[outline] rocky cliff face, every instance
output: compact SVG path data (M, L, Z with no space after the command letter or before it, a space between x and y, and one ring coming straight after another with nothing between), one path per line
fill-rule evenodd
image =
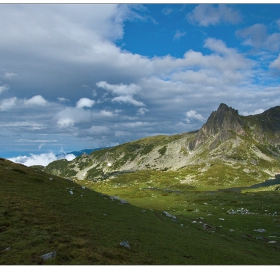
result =
M189 143L189 149L194 150L204 144L207 140L212 139L212 143L210 147L213 149L220 143L227 140L231 137L236 133L240 135L245 135L244 126L244 122L240 116L238 115L238 111L222 103L219 107L217 111L212 112L206 123L202 127L198 132L194 140Z
M276 106L276 107L271 108L264 112L260 114L252 116L245 117L247 122L247 124L250 129L251 134L258 142L263 143L268 143L276 146L279 144L280 134L280 106Z

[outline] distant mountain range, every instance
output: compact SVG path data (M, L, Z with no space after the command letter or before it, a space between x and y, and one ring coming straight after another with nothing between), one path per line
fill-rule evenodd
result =
M44 171L65 177L73 177L79 180L100 180L126 172L135 172L149 169L163 171L171 170L179 172L183 170L187 175L185 181L195 185L224 184L228 186L256 183L270 178L280 172L280 106L274 107L260 114L247 116L238 115L238 111L222 103L216 111L212 112L205 124L199 130L170 136L160 135L141 139L113 147L96 150L90 153L77 155L74 160L69 162L65 160L54 161L44 168Z

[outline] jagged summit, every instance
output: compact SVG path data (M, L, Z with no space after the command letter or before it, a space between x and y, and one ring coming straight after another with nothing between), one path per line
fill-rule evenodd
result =
M240 115L239 117L238 111L230 107L223 103L221 103L217 111L213 111L209 117L207 121L198 132L196 138L190 142L189 147L191 151L197 148L206 141L209 137L213 136L217 136L216 138L217 142L225 141L227 139L232 135L232 131L238 134L244 134L245 132L243 128L244 123Z

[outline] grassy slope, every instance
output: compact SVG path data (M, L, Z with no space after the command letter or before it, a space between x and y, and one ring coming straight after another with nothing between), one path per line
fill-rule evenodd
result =
M226 194L207 194L207 198L202 194L189 193L189 201L196 204L191 206L201 208L199 213L186 210L183 215L178 212L178 216L175 222L160 212L147 210L131 205L113 201L108 197L64 179L0 159L0 174L1 178L0 191L0 264L178 264L279 264L280 256L278 244L269 244L265 241L254 238L253 228L267 227L267 234L278 234L280 218L268 216L264 212L257 216L247 216L227 215L221 208L221 202L232 205L233 197ZM278 208L278 191L264 198L257 195L254 199L254 207L267 202L272 208ZM57 257L43 262L40 256L51 251L57 251ZM204 203L211 204L216 211L212 216L207 216L202 207L208 208ZM129 240L131 250L118 245L123 240ZM203 229L202 222L207 222L209 228ZM244 204L240 201L233 206L237 207ZM235 232L229 233L229 227L235 228ZM247 194L242 201L249 202ZM68 192L73 189L73 196ZM224 222L218 219L224 217Z

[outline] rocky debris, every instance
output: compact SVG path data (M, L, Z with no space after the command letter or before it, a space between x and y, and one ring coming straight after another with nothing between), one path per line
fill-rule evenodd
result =
M116 200L122 203L123 204L129 204L129 202L125 200L120 198L117 196L110 196L110 198L112 201Z
M120 241L120 246L123 246L129 249L130 249L130 246L128 241L122 241L121 243Z
M267 231L264 229L255 229L254 231L262 233Z
M44 260L48 260L48 259L56 257L56 252L54 251L55 252L50 252L41 256L42 259Z
M216 227L213 226L205 223L202 223L202 225L203 229L207 230L213 233L216 231Z
M250 210L243 208L242 208L235 210L231 209L227 211L227 214L231 215L236 214L246 215L247 214L253 214L255 213L248 211Z
M169 213L165 211L163 213L168 217L175 219L176 219L176 216Z

